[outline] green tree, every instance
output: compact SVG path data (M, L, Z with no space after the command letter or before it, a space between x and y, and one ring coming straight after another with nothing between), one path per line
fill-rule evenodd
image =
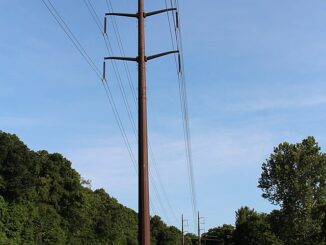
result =
M234 243L233 235L234 233L234 228L232 225L228 225L224 224L223 226L215 228L209 229L208 232L203 234L202 237L202 243L206 245L233 245Z
M241 207L236 213L236 228L234 232L234 238L235 244L244 245L278 245L283 243L280 240L272 231L267 219L267 215L258 213L253 209L246 207Z
M52 245L61 244L66 244L66 231L62 226L61 228L62 222L62 218L51 205L40 205L38 208L38 216L34 219L32 224L34 228L35 235L35 239L38 244L54 244Z
M185 234L185 245L198 245L198 236L192 233L189 233Z
M19 199L31 199L33 195L33 187L36 181L35 178L35 173L31 156L29 150L25 144L19 140L17 136L5 133L0 132L0 194L7 200L13 201Z
M294 144L284 143L275 148L274 151L262 166L262 173L258 183L263 192L262 196L267 199L273 204L281 206L281 210L272 214L272 220L279 223L273 226L281 226L280 235L286 244L321 244L322 234L322 223L326 213L319 213L319 215L314 215L318 207L326 204L326 155L320 151L320 148L313 137L309 137L300 143Z
M71 162L58 153L51 154L46 151L33 152L15 135L0 132L0 244L13 245L22 244L26 245L43 244L73 245L88 244L100 245L104 244L125 245L137 245L137 213L121 204L102 189L91 190L90 181L83 179L71 166ZM180 231L175 227L167 225L156 215L152 220L154 234L152 238L156 244L174 245L180 242Z
M171 245L180 244L181 240L181 232L176 228L172 226L170 227L165 224L161 219L159 216L156 215L151 218L151 244L160 245Z
M8 230L6 226L7 225L8 213L8 205L2 196L0 196L0 244L10 244L9 240L7 236L8 232Z

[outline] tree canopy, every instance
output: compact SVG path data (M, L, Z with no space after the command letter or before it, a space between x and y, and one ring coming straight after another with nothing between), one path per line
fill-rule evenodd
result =
M279 208L272 211L270 214L260 213L248 207L242 207L236 211L236 215L235 228L231 225L225 225L211 229L202 235L202 244L217 245L231 244L238 245L317 245L326 245L326 154L320 151L321 149L313 137L308 137L301 142L296 144L292 144L285 142L278 145L268 159L262 165L262 171L258 187L263 191L262 196Z
M321 211L326 202L326 154L322 152L318 144L313 137L308 137L301 142L296 144L283 143L278 146L262 166L262 173L258 183L263 192L262 196L267 199L272 203L280 206L281 210L272 213L271 220L279 222L276 226L282 226L282 230L279 231L280 235L287 244L319 244L325 239L322 235L322 224L325 217L325 213Z
M87 185L87 181L83 180L77 172L71 167L71 163L60 154L56 153L51 154L46 151L32 152L17 136L0 131L0 244L53 244L57 245L66 244L96 244L137 245L137 213L121 204L102 189L92 191ZM154 216L151 221L152 237L152 244L180 244L181 234L177 228L166 225L158 216Z
M0 131L0 244L14 245L19 244L94 244L137 245L137 213L121 204L102 189L92 190L90 186L90 182L82 178L71 166L71 162L58 153L49 153L45 151L32 151L15 135L5 133ZM225 224L209 230L200 237L203 245L326 245L326 154L322 152L314 138L309 137L296 144L292 144L285 142L277 146L269 157L262 165L262 171L258 186L262 191L262 196L278 207L269 214L261 213L248 207L240 207L235 214L235 226ZM153 216L151 220L151 244L162 245L174 245L181 244L182 233L175 227L169 226L158 216ZM186 234L184 238L186 245L198 244L198 237L193 234Z

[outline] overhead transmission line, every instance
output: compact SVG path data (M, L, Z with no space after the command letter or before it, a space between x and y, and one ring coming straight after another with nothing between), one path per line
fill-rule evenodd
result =
M126 94L125 90L118 67L115 61L112 61L112 63L115 75L118 81L119 88L122 95L126 110L127 110L128 116L131 123L134 134L137 140L137 134L135 122L134 118L133 118L129 103ZM107 49L109 53L113 54L113 49L109 39L107 33L103 32L104 27L101 22L91 1L89 0L84 0L85 3L92 17L99 29L104 38L105 44ZM168 219L167 213L159 193L151 171L150 169L150 178L153 188L155 196L162 209L163 212ZM125 62L124 65L127 76L132 94L134 95L134 102L136 106L135 92L132 84L130 72L128 67ZM114 22L114 28L115 32L119 45L120 51L124 56L124 50L122 42L119 34L118 33L118 28L116 22ZM169 208L171 209L171 204L170 206L169 202L167 198L164 202L168 203ZM174 213L173 208L170 213L174 214L173 218L177 219ZM154 159L153 152L150 148L151 157ZM160 182L162 190L164 190L163 186ZM109 6L113 9L111 2Z
M153 150L151 144L150 139L148 139L150 157L152 161L153 164L150 166L153 166L158 180L159 185L161 188L165 202L167 205L171 214L176 222L178 221L178 218L177 218L174 210L170 202L165 188L159 171L158 168L158 164ZM125 56L125 53L123 45L122 40L116 20L116 19L111 16L110 15L113 26L114 32L117 40L121 56ZM131 91L134 99L134 104L136 108L137 106L137 100L136 91L133 85L132 79L130 73L129 67L126 61L123 61L124 67L126 71L130 88ZM110 12L114 12L111 0L105 0L107 7ZM155 186L155 182L153 181L154 188L156 188ZM151 176L151 167L149 170Z
M101 81L105 91L105 93L108 99L116 121L118 125L121 134L131 160L133 167L137 175L137 170L136 161L126 133L123 125L112 94L109 86L107 81L101 74L100 70L86 51L75 36L58 11L52 3L51 0L41 0L42 2L60 27L65 33L68 39L72 42L74 46L99 79ZM157 212L154 203L150 202L150 207L156 214Z
M167 13L167 17L169 25L172 47L177 49L180 51L178 55L179 65L177 61L177 57L175 54L175 60L177 68L178 81L179 87L179 93L183 123L183 127L187 162L189 183L191 196L193 213L194 224L196 224L197 202L193 164L192 150L189 123L189 116L187 96L186 81L184 65L184 55L182 41L182 36L180 16L180 8L178 0L170 0L170 8L178 8L177 16L172 14L172 21L169 13ZM164 0L166 8L168 8L168 0ZM173 39L173 32L175 37ZM174 31L171 29L174 28Z
M184 65L184 60L182 40L182 34L180 20L179 15L180 11L179 0L170 0L170 7L178 9L176 16L172 13L172 21L170 18L170 14L171 13L167 12L167 16L169 25L171 41L173 49L179 50L179 57L175 56L175 61L177 70L179 90L179 93L181 108L183 124L183 128L186 154L186 160L187 164L190 193L191 198L193 217L195 227L197 223L197 201L195 185L195 179L194 175L193 162L191 142L190 130L189 125L189 117L187 97L186 81ZM164 0L166 8L169 8L168 4L168 0Z
M86 62L94 72L99 79L100 79L105 90L106 96L108 97L114 116L127 149L128 153L129 154L136 172L137 172L136 161L120 116L118 111L112 94L107 81L105 78L102 78L101 73L99 69L83 47L78 40L69 27L63 19L50 0L41 0L60 27L65 33L68 38L73 44L77 50L82 56ZM178 78L181 78L180 83L180 98L182 102L184 132L185 136L188 166L189 170L188 170L190 177L193 208L196 211L196 197L195 193L193 172L191 150L189 129L188 116L188 111L186 103L185 78L183 73L179 72L183 75ZM180 28L175 28L178 20L173 19L174 24L176 36L176 43L177 47L179 47L181 55L181 61L183 61L183 55L181 37L181 33ZM135 90L132 84L131 79L130 71L128 71L128 79L130 88L134 91ZM92 15L99 28L101 28L100 22L97 22L93 15ZM120 37L120 47L124 55L122 43ZM106 42L106 47L112 51L108 42ZM162 184L163 193L166 198L167 195ZM95 10L90 4L91 12ZM177 35L177 29L179 29L179 36ZM150 209L154 209L153 206L153 202ZM116 27L117 27L115 22L115 30L117 30ZM168 201L169 209L171 206ZM124 67L128 67L126 63ZM171 5L173 5L172 0L171 1ZM184 68L183 62L181 64ZM177 46L179 42L180 46ZM157 168L155 168L157 172Z
M157 165L155 156L151 146L150 141L149 144L150 156L153 162L154 169L159 181L158 183L161 188L163 192L163 196L164 202L163 202L159 192L154 178L151 169L149 169L150 180L152 185L155 196L162 209L163 213L164 213L166 218L170 218L169 217L168 213L173 217L175 222L178 220L172 207L169 201L163 184L162 183L160 175L156 165ZM125 90L118 67L116 61L112 60L112 63L115 75L118 81L119 88L123 98L124 104L128 114L135 138L137 139L137 132L134 118L132 114L128 100L126 95ZM91 0L84 0L88 10L90 13L100 32L103 36L109 54L113 54L113 49L110 41L107 34L104 30L104 27L101 21L96 12ZM124 48L116 21L111 15L111 19L113 26L114 31L121 55L125 56ZM126 62L124 60L124 66L127 79L128 79L129 87L133 96L134 102L135 107L137 107L137 102L135 90L132 82L129 68ZM108 6L109 11L113 12L113 9L111 1L106 0L107 8ZM166 211L164 203L166 203L168 207L170 212Z
M135 123L126 94L124 86L122 80L120 72L116 63L117 62L113 60L111 63L116 77L118 81L119 89L122 95L123 100L133 131L135 137L137 140L137 135ZM85 3L90 13L100 32L103 36L106 47L109 54L113 54L113 49L110 41L108 38L107 33L103 32L104 27L101 22L98 15L97 14L93 5L90 0L84 0ZM151 180L152 184L153 182L155 197L157 198L158 202L162 208L163 213L167 218L167 213L158 194L156 186L151 175L150 174Z

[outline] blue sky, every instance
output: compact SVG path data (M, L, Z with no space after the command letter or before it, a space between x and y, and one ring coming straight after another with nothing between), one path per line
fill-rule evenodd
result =
M180 0L185 61L198 207L206 222L205 229L225 223L234 223L235 211L241 206L247 205L261 212L269 212L274 207L260 196L260 190L256 187L261 165L277 144L284 141L297 142L310 135L314 135L324 151L326 146L325 118L326 92L326 60L325 1L308 1L208 0L204 1ZM137 179L105 94L100 82L58 26L40 0L28 1L2 0L0 4L0 65L1 69L0 84L0 130L16 134L33 150L45 149L64 154L83 177L91 179L93 188L102 187L124 204L137 210ZM162 181L177 218L183 213L189 220L189 231L194 231L191 209L182 133L182 125L177 82L173 57L165 57L148 63L149 136ZM53 2L65 20L97 65L101 67L103 56L107 56L103 40L88 12L83 1L68 1L58 0ZM171 50L167 18L163 15L154 17L146 21L147 41L147 54ZM126 53L130 56L136 55L137 25L135 20L118 18L117 21ZM113 72L109 67L107 76L130 141L135 152L136 144ZM153 192L153 213L158 213L170 224L180 226L180 222L171 215L167 206L163 208ZM115 11L136 11L136 1L127 0L112 1ZM147 11L164 8L164 0L146 2ZM104 0L93 1L101 18L106 10ZM136 65L130 64L131 76L136 87ZM109 23L109 36L117 52L115 38ZM131 93L128 89L127 95L132 105ZM125 87L127 82L121 69Z

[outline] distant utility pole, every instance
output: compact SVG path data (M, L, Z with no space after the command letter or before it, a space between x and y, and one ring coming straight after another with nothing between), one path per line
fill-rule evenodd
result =
M200 245L201 240L200 235L200 221L199 210L198 212L198 228L197 226L198 230L198 244Z
M183 213L182 215L182 245L186 244L185 243L185 233L188 231L185 231L185 227L188 227L188 220L184 219Z
M199 211L198 213L198 227L197 225L198 229L198 244L200 245L201 243L201 231L204 229L201 229L201 224L205 224L204 217L200 217Z
M147 123L147 114L146 91L146 62L150 60L174 53L179 53L178 50L166 52L150 56L146 56L145 51L145 30L144 26L146 17L170 11L177 11L177 8L169 8L161 10L145 13L144 8L144 0L138 0L138 11L136 14L124 13L106 13L105 16L104 31L106 34L106 16L119 16L137 18L138 20L138 57L105 57L105 60L115 60L134 61L138 63L138 202L139 206L138 221L139 245L150 245L150 222L149 199L148 161L148 146ZM103 70L103 77L105 80L105 63L104 61ZM179 64L179 70L182 65ZM178 14L176 14L176 18L178 18ZM180 55L179 57L179 62L180 63Z

